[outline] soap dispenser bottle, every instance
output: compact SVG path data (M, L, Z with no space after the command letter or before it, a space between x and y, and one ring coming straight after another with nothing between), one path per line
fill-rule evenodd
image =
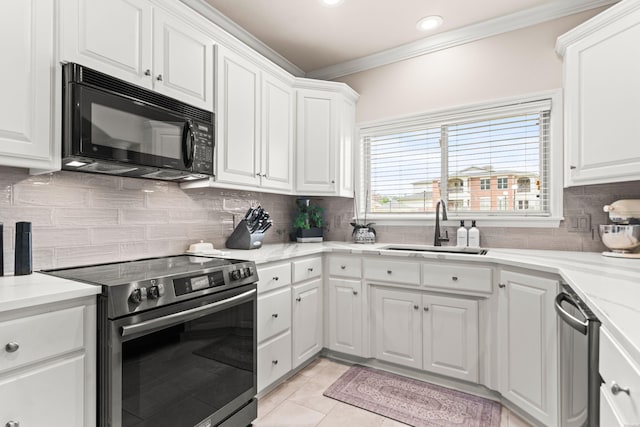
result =
M480 233L477 227L476 226L476 221L472 219L472 227L469 229L468 234L468 241L469 247L479 248L480 246Z
M457 230L457 246L460 247L464 247L468 246L468 232L464 225L464 220L460 220L460 226Z

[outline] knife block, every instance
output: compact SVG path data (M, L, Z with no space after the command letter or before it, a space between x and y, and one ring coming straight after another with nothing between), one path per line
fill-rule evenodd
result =
M264 232L259 232L251 233L249 229L247 220L241 220L227 240L225 245L227 248L238 249L259 249L262 245L262 241L264 237Z

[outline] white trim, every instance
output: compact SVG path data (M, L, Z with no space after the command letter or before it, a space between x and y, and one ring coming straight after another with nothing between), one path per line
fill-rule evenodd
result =
M517 97L512 97L438 111L403 116L395 119L386 119L382 121L359 124L357 128L357 142L362 148L362 134L376 133L370 131L379 127L390 128L397 122L410 123L424 122L425 118L453 116L456 111L460 114L469 114L479 110L495 108L507 105L515 105L547 99L551 100L550 125L549 172L551 185L549 189L548 200L550 204L549 216L537 216L484 214L478 211L466 213L451 213L447 224L456 225L460 220L476 219L485 226L492 227L542 227L557 228L562 219L563 209L563 104L561 88ZM379 225L401 226L414 225L435 225L433 215L417 214L383 214L367 213L367 222L374 222ZM356 190L357 204L360 208L358 214L360 218L364 217L362 198L364 193L361 187L362 183L362 149L358 148L355 160L356 175Z
M265 57L296 77L301 77L305 76L305 72L301 69L257 38L209 4L204 0L181 0L181 2L188 6L228 33L236 38L260 54Z
M592 9L609 5L617 2L619 0L564 0L546 3L542 5L506 15L439 34L369 55L307 72L305 77L317 79L329 80L416 57L461 45L489 37L516 30Z

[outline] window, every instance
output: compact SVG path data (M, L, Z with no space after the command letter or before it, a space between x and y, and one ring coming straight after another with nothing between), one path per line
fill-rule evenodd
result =
M362 140L360 179L360 205L370 214L401 214L410 219L412 213L434 212L437 200L446 200L450 216L479 212L483 215L505 215L550 216L549 153L550 135L551 99L544 99L499 106L478 110L473 109L418 116L366 126L360 129ZM526 192L527 202L535 197L536 203L516 203L516 193ZM542 185L531 186L531 180Z
M518 209L520 210L524 210L529 209L529 201L527 200L518 200Z

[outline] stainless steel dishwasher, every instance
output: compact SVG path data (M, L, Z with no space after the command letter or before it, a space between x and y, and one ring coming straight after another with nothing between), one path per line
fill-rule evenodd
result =
M566 427L573 427L582 426L595 427L599 426L600 388L602 381L599 371L599 331L601 323L589 308L569 285L561 284L561 291L555 299L555 309L562 322L560 322L560 362L561 388L560 392L561 402L561 426Z

